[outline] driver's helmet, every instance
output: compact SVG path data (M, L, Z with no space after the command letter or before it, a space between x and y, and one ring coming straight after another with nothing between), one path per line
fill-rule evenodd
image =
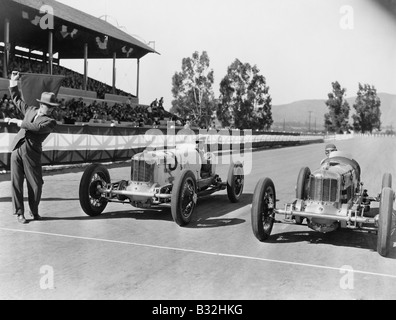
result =
M333 144L328 144L325 149L325 153L328 158L332 152L336 152L337 151L337 147Z

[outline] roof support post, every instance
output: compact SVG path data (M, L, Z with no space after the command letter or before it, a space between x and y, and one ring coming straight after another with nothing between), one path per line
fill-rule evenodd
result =
M88 43L85 43L84 46L84 75L83 86L83 90L87 91L88 77Z
M137 62L137 81L136 92L136 96L139 100L139 94L140 78L140 60L138 57Z
M4 78L8 78L8 66L10 51L10 22L8 18L6 18L4 24L4 45L3 64L3 76Z
M48 73L51 75L53 75L53 32L54 31L50 30L49 31L48 48L48 52L49 56L48 61Z
M112 83L113 89L112 87L113 93L114 94L116 94L116 61L117 55L115 51L113 54L113 78Z

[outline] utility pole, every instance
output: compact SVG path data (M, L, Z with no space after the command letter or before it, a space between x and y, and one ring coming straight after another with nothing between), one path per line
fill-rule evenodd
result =
M317 128L317 118L315 118L315 129L314 133L316 134Z
M311 118L313 111L308 111L309 115L309 133L311 130Z

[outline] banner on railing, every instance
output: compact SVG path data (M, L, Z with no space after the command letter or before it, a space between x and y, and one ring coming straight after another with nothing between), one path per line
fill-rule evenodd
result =
M55 131L43 143L42 165L62 165L101 162L110 162L125 161L131 159L134 154L141 152L147 148L173 147L177 144L204 139L209 149L219 151L240 150L279 146L291 146L309 143L323 142L323 136L302 135L291 133L285 133L267 132L263 133L248 131L228 130L195 130L195 131L171 128L142 128L109 126L69 125L58 125ZM15 126L8 126L5 122L0 122L0 170L9 170L11 153L10 146L19 129Z

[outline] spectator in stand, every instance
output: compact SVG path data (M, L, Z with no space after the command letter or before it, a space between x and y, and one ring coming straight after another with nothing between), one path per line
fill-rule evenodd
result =
M130 107L132 106L132 103L131 96L129 95L127 100L126 103L127 106Z
M164 101L163 96L162 98L161 96L158 106L160 108L165 108L163 107Z
M58 113L56 120L60 122L64 123L64 119L66 115L66 106L61 106L63 107L59 108Z
M186 121L186 123L184 127L184 129L191 129L191 122L190 121Z
M19 112L16 109L15 111L9 100L4 100L2 104L2 111L3 119L7 118L11 118L11 119L20 117L21 116Z
M156 99L151 103L149 107L140 105L133 104L132 96L120 90L116 90L117 94L128 97L125 103L111 105L106 102L93 101L92 103L86 104L82 98L68 100L62 99L60 102L61 105L58 111L54 116L57 121L69 124L77 122L88 122L92 119L120 122L129 122L138 126L150 125L159 125L159 122L165 118L166 112L163 107L163 96L159 101ZM10 69L17 69L22 72L47 73L47 64L33 58L29 60L21 57L11 56L10 63ZM54 64L54 75L61 75L65 76L63 83L64 86L77 89L82 89L84 80L82 75L64 67ZM106 93L112 93L112 87L90 78L88 78L88 90L97 92L98 98L103 99ZM19 115L13 113L5 94L0 102L0 117L6 116L11 118L15 118Z
M153 112L153 108L156 108L156 106L152 107L153 106L149 106L146 111L147 111L148 118L149 116L151 119Z
M6 108L6 102L3 100L0 104L0 119L4 119L7 118L5 114Z
M156 99L151 103L150 107L155 108L153 107L158 107L158 99Z
M139 127L143 127L145 124L145 122L142 114L138 115L139 118L138 119Z
M11 56L8 68L9 68L10 72L13 70L19 70L20 72L39 73L47 73L47 63L44 63L35 59L30 60L23 58L15 56ZM83 75L58 65L54 64L53 69L54 75L62 75L66 77L63 83L64 86L76 89L83 90ZM88 78L88 90L97 92L99 98L104 99L106 93L112 93L112 87L104 84L98 81ZM120 95L127 96L127 93L117 89L117 94ZM2 59L0 59L0 67L2 62ZM3 70L0 68L0 72Z

